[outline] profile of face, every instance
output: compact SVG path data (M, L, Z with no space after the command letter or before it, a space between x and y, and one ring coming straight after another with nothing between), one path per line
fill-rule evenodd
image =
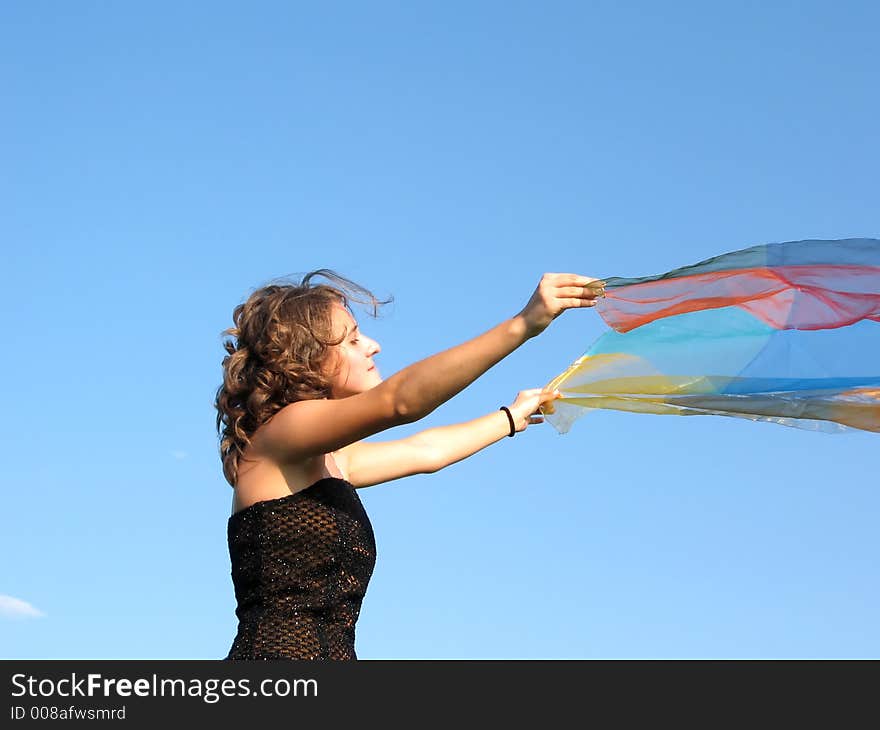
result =
M334 305L331 316L334 340L345 334L344 340L331 351L329 368L338 367L338 372L332 376L332 397L336 399L343 398L363 392L379 384L383 380L372 358L382 350L378 343L360 332L358 324L347 309L341 305Z

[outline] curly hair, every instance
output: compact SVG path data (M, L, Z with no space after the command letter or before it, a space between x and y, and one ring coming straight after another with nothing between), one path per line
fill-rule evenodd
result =
M301 400L331 397L331 377L324 370L328 354L343 338L333 340L331 312L334 304L340 304L350 311L350 300L372 305L372 316L377 317L378 307L394 300L377 300L370 291L329 269L318 269L305 274L298 283L285 278L275 279L255 290L233 310L234 325L220 334L235 336L236 342L225 340L223 345L228 354L222 359L223 383L216 391L217 427L224 477L234 487L238 479L239 463L256 430L286 405ZM321 276L338 285L310 284L315 276ZM352 291L364 297L353 296Z

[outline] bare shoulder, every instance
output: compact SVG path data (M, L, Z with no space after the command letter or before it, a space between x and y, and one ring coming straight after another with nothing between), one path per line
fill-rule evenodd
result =
M326 467L328 460L326 455L318 455L299 462L280 462L262 448L261 427L252 437L251 442L239 463L239 475L234 491L232 511L237 512L259 502L288 496L308 487L323 476L332 475L327 473Z
M307 399L288 404L275 413L261 428L261 450L280 463L298 463L317 456L338 452L347 446L406 421L394 404L394 388L385 382L364 392L339 399Z

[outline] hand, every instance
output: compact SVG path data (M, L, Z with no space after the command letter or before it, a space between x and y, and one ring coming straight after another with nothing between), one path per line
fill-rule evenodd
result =
M595 306L598 297L603 296L605 282L594 278L568 273L545 273L527 305L519 314L525 320L527 336L533 337L540 333L558 316L566 309Z
M514 420L516 432L524 431L528 425L542 423L544 419L538 410L542 404L563 396L558 390L537 388L528 390L520 391L513 404L508 407Z

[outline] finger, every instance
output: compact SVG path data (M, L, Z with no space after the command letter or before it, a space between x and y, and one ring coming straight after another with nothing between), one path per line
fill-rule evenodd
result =
M569 298L560 300L562 304L565 308L592 307L598 303L598 298Z
M605 294L605 289L600 287L580 286L567 286L558 288L556 295L561 298L580 298L585 297L594 298Z

